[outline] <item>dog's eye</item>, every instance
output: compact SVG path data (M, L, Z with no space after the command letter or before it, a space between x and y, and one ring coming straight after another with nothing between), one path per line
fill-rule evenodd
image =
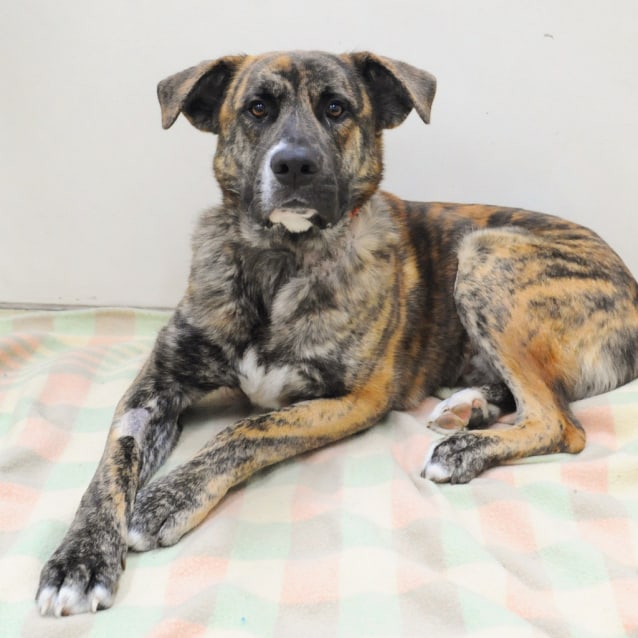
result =
M248 109L251 115L257 119L262 119L268 115L268 109L265 103L259 100L254 100L256 101L251 102Z
M331 119L335 120L340 118L345 112L345 105L341 102L337 100L331 100L328 105L326 109L326 115Z

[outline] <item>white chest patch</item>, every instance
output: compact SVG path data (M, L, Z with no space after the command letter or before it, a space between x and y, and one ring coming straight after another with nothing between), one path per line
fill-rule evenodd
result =
M238 370L240 387L254 405L265 408L281 408L284 391L289 391L295 387L301 379L298 373L289 366L272 367L268 369L262 365L258 364L257 355L253 349L248 349L239 363Z

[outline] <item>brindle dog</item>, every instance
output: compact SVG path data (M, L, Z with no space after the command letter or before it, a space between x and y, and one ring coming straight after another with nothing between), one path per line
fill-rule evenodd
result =
M490 466L531 455L582 451L586 437L568 402L607 391L638 376L638 286L618 256L594 232L558 218L519 210L473 205L407 203L377 189L382 175L382 130L399 125L414 108L426 123L435 91L435 77L410 65L369 54L294 53L228 57L203 63L163 80L158 87L164 128L169 128L182 112L195 127L219 135L214 164L224 203L204 214L195 233L189 285L172 318L159 335L149 360L117 407L103 457L66 536L43 570L37 598L41 614L67 615L111 606L127 551L170 545L202 521L230 488L266 466L338 440L376 424L390 410L411 408L442 386L472 386L443 401L431 417L431 426L448 433L428 453L421 476L441 482L466 482ZM214 437L192 460L161 479L147 483L180 437L179 415L188 405L218 387L236 387L267 412L243 419ZM509 429L485 429L502 414L516 410L515 424Z

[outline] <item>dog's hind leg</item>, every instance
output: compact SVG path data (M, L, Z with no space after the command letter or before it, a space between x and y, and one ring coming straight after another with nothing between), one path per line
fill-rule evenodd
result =
M513 426L505 429L467 430L456 433L434 444L427 455L422 473L423 477L439 482L465 483L492 466L534 455L542 455L560 452L579 453L585 445L585 433L570 409L559 379L554 378L554 383L546 381L544 367L516 348L511 356L501 350L492 354L504 371L517 405L516 419Z
M436 481L466 482L491 466L533 455L581 451L585 444L585 433L569 408L569 401L576 399L584 378L599 380L599 392L618 384L616 369L605 365L607 359L591 357L605 340L604 317L600 317L601 327L588 311L588 304L602 290L608 296L613 285L605 275L594 271L568 271L557 263L556 252L546 238L539 238L525 231L503 229L475 233L464 240L459 251L459 267L455 295L459 315L476 349L487 358L511 391L517 406L516 420L512 428L457 433L433 445L427 456L422 475ZM626 318L636 317L624 291L618 290L618 307L627 309ZM597 362L594 369L584 371L582 361L587 358ZM560 255L564 261L577 259L566 247ZM565 282L566 272L572 276Z
M579 453L585 445L585 435L583 429L567 407L561 409L558 405L546 406L537 413L527 413L518 419L513 427L502 430L467 431L452 435L433 445L427 455L421 476L437 482L466 483L490 467L531 456L562 452Z
M578 453L585 445L585 433L569 408L569 401L611 389L635 376L637 370L638 316L636 309L636 285L621 263L601 241L584 230L571 233L570 242L562 242L560 233L551 229L542 238L523 230L503 229L478 232L468 236L461 244L455 296L459 315L476 349L488 360L510 389L518 408L513 428L502 430L459 432L434 445L427 456L422 475L437 481L466 482L484 470L501 463L534 455L561 452ZM600 260L584 260L583 254Z

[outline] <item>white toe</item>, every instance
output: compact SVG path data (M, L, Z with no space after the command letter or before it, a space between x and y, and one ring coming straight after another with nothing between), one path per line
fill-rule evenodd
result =
M54 613L57 617L85 612L89 610L86 594L76 586L65 585L60 590L54 605Z
M421 475L422 477L437 483L442 483L450 481L451 474L448 468L441 463L432 461L432 457L439 443L435 443L430 448L425 458Z
M89 597L90 609L91 613L96 613L99 607L106 608L111 607L113 600L113 596L103 585L96 585L93 589Z
M49 612L53 611L53 607L55 598L57 594L57 589L51 586L46 586L48 587L43 588L38 596L37 603L39 611L42 616L46 616Z
M129 529L127 539L128 546L135 551L141 552L151 549L155 546L151 540L141 532L137 530L133 529Z
M434 463L430 462L424 469L424 478L437 483L444 483L449 482L451 475L449 469L440 463Z

